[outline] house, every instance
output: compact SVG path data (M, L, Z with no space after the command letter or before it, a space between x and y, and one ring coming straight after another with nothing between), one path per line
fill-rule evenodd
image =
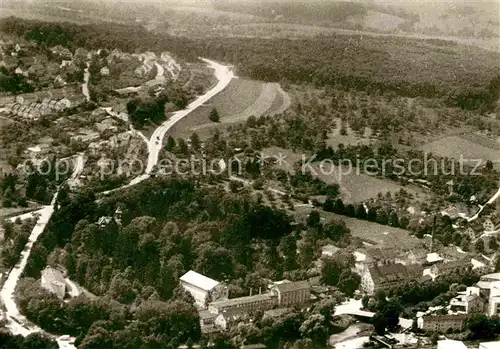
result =
M51 267L46 267L41 273L41 285L44 289L57 296L60 300L64 300L67 290L66 282L62 273L58 270Z
M491 266L491 259L487 257L482 254L480 254L471 258L472 269L474 270L477 269L489 269Z
M199 314L200 322L200 326L202 333L209 333L214 332L218 329L215 328L215 318L213 314L212 314L207 310L201 310L197 313Z
M322 256L331 257L335 255L340 249L337 247L331 244L329 244L322 247Z
M71 60L74 58L70 50L60 45L58 45L51 48L51 53L65 60Z
M450 309L452 312L456 312L468 314L475 313L483 313L485 305L485 300L481 297L480 293L480 289L477 287L467 287L465 293L461 294L450 300Z
M180 278L180 284L186 291L192 295L195 300L195 305L196 305L202 308L207 308L207 304L212 300L216 300L223 296L223 286L217 281L207 277L194 271L191 270L186 273Z
M140 87L125 87L127 88L118 89L114 90L113 93L115 96L120 97L124 97L137 95L138 93L141 89Z
M491 232L495 230L495 225L492 220L491 218L487 218L483 223L482 225L484 229L485 232Z
M446 333L450 331L461 331L464 329L467 316L466 314L460 314L458 315L426 315L422 316L417 319L417 327L423 331L428 332Z
M286 307L303 304L309 301L311 296L311 289L309 283L306 281L289 282L291 281L283 280L285 281L275 282L271 287L270 292L277 297L277 302L279 307Z
M483 297L487 299L490 297L491 291L492 289L498 285L500 285L500 273L492 273L494 274L489 274L481 276L479 282L475 285L480 288L480 292Z
M500 349L500 341L496 341L492 342L484 342L479 344L479 349Z
M226 321L229 315L232 317L253 314L259 311L263 311L271 309L276 304L276 300L275 296L269 293L256 295L215 301L208 304L208 310L215 315L226 314Z
M216 316L214 322L215 326L225 330L232 326L238 322L247 320L250 318L250 314L233 309L234 310L228 310L221 313Z
M496 281L498 282L493 282L489 285L491 286L489 290L488 301L486 312L487 316L496 316L500 315L500 282Z
M426 264L429 265L437 264L438 263L443 262L444 259L437 253L428 253L426 257Z
M471 268L470 259L467 258L445 263L435 264L430 269L430 274L432 277L434 279L439 276L449 275L455 273L463 273Z
M109 76L110 74L110 72L109 68L105 66L106 67L102 67L100 70L100 74L103 76Z
M419 281L423 276L423 267L420 265L413 265L408 267L399 263L394 263L380 266L376 265L367 268L361 277L361 289L368 294L373 294L379 290L388 290L412 281Z
M467 348L463 342L456 340L451 340L447 339L445 340L439 340L437 343L437 349L467 349Z

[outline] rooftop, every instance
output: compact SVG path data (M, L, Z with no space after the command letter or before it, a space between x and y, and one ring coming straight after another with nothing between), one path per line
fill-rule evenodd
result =
M194 271L190 270L180 278L181 281L195 286L203 290L208 291L212 290L215 287L219 284L219 282L210 278L207 277Z
M480 343L480 348L483 349L500 349L500 341L493 341L491 342L484 342Z
M293 291L306 289L310 289L310 286L308 282L309 281L303 281L291 282L275 283L274 286L279 292L284 293Z
M437 343L437 348L440 349L467 349L467 348L463 342L455 340L439 340Z
M242 297L240 297L231 299L215 301L210 303L211 306L225 308L223 307L228 307L247 304L247 303L251 303L261 301L266 301L271 299L272 297L273 296L267 293L265 294Z
M420 265L412 265L410 268L402 264L396 263L394 264L390 264L379 266L373 266L369 268L369 271L374 283L379 284L387 283L397 281L402 281L415 279L419 279L423 274L423 267Z

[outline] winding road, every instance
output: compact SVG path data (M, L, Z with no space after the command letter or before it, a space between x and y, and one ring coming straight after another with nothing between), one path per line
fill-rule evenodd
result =
M470 217L463 217L469 222L476 220L479 216L480 214L487 205L491 205L492 204L500 198L500 186L499 188L495 194L483 205L479 205L479 209L474 216Z
M37 222L30 235L27 243L22 253L19 261L11 271L0 292L0 298L6 309L6 327L15 335L19 335L26 336L32 333L39 332L43 332L43 330L37 326L29 324L27 320L19 311L14 295L17 284L25 268L33 246L37 239L43 232L53 213L58 193L57 191L50 204L42 209L35 212L39 214ZM149 154L147 168L145 174L134 179L129 184L117 189L122 189L139 183L150 177L151 172L157 163L160 150L161 150L164 136L173 125L221 91L227 86L232 79L234 75L230 68L207 59L201 59L215 70L215 75L218 81L215 87L200 96L183 110L176 112L166 121L156 129L148 143ZM81 173L84 167L84 159L83 154L79 154L76 160L75 168L71 177L69 180L76 180ZM56 337L52 336L57 340L58 344L61 349L76 349L67 336ZM88 81L88 68L86 68L85 82L81 90L87 91L86 98L89 89L84 87ZM22 216L24 218L32 217L31 213Z

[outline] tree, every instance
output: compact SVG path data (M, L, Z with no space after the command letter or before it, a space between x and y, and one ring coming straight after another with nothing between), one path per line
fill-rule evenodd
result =
M306 221L307 226L311 228L318 228L321 224L321 218L319 212L315 210L311 211Z
M399 222L397 213L394 211L392 211L389 216L389 225L393 227L399 227Z
M179 138L177 142L177 147L178 151L180 154L187 155L189 152L188 146L184 140L185 139Z
M367 213L363 205L364 204L360 204L356 206L355 213L355 217L359 219L363 220L367 219Z
M167 151L171 152L176 146L176 142L174 138L170 135L169 135L167 140L166 149Z
M480 237L476 242L474 246L476 252L479 253L483 253L485 249L484 242Z
M462 241L461 242L460 248L464 251L467 252L469 251L469 247L470 243L468 238L467 237L463 237Z
M343 215L345 212L345 207L341 199L339 197L335 202L333 209L333 212L338 214Z
M471 332L471 339L487 339L495 337L495 331L498 324L498 319L489 319L486 315L482 314L474 314L469 316L466 322L466 326Z
M498 244L496 240L496 238L493 238L493 237L488 240L488 247L491 251L492 250L496 251L498 248Z
M368 220L372 222L376 222L377 220L377 209L375 207L371 207L368 209L367 218Z
M191 142L191 146L196 150L199 150L201 146L201 143L199 137L195 131L191 136L190 138Z
M210 121L214 122L218 122L220 121L220 117L218 112L216 108L213 108L210 113L209 117Z

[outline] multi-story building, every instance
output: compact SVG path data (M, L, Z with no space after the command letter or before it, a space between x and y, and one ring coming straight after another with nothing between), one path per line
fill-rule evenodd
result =
M417 327L422 330L426 332L430 332L445 333L451 331L461 331L464 329L465 323L467 316L466 314L461 314L457 315L425 315L417 319Z
M423 276L423 267L420 265L406 266L402 264L396 263L394 264L389 264L380 266L374 265L365 270L361 277L361 287L362 291L368 294L373 294L379 290L388 290L412 281L420 281Z
M450 311L468 314L475 313L480 313L484 312L485 308L485 300L481 297L480 293L480 289L477 287L467 287L465 293L461 294L454 298L450 302Z
M472 266L469 257L464 259L457 260L445 263L436 264L431 267L429 275L434 279L438 277L455 273L462 273L472 268Z
M200 274L196 272L191 270L189 271L180 278L180 283L183 288L194 297L195 305L205 309L210 301L219 299L225 296L225 288L222 284L217 281Z
M277 303L279 307L287 307L291 306L304 304L310 300L311 292L310 284L306 281L291 282L287 281L282 281L280 282L275 282L271 289L271 294L277 296Z
M248 314L253 314L259 311L264 311L272 308L276 304L277 304L275 296L269 293L236 298L216 301L209 303L208 309L211 313L217 315L227 313L231 313L232 316L240 316Z

